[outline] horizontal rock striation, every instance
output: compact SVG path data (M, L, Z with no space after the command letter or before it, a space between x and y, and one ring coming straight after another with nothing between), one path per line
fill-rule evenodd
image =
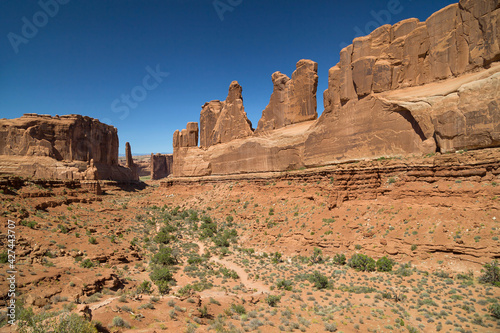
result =
M4 173L44 178L67 179L83 179L136 180L134 173L130 168L125 168L118 165L118 137L116 128L102 123L96 119L79 115L52 116L48 115L26 114L16 119L0 119L0 173Z

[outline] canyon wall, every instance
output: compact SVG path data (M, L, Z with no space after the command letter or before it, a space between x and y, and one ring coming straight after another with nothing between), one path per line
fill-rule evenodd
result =
M381 26L367 36L357 38L340 52L340 62L330 69L328 89L324 93L324 112L316 121L317 64L309 60L300 60L291 79L278 71L272 75L274 89L269 104L263 112L256 130L240 125L249 123L243 110L241 88L233 82L226 102L214 101L204 104L200 118L200 148L191 140L189 144L179 141L180 132L174 135L174 176L198 176L255 172L281 171L387 156L421 155L437 152L441 153L500 146L500 4L498 0L463 1L450 5L433 14L424 22L411 18L392 25ZM227 110L227 100L232 106L231 112Z
M5 173L46 178L67 179L88 179L133 180L137 178L132 169L118 166L118 137L116 128L102 123L96 119L79 115L52 116L48 115L26 114L16 119L0 119L0 173ZM133 162L129 153L131 159L127 159L127 165ZM130 144L128 148L130 153Z

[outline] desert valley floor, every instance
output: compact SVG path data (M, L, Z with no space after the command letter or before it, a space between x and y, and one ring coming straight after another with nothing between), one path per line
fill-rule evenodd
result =
M500 257L500 176L487 162L498 160L499 149L489 149L478 152L463 152L416 158L389 158L307 170L299 170L270 175L243 175L230 177L168 181L147 181L141 185L126 185L102 181L103 195L95 195L71 182L5 178L0 195L2 217L1 242L6 249L7 220L16 221L16 261L18 273L18 318L31 319L34 325L51 325L50 316L64 316L89 306L93 323L102 332L182 332L325 332L498 332L500 325L498 315L500 288L483 281L492 260ZM426 171L424 166L443 165L448 171ZM5 277L8 263L1 263L1 275ZM4 277L1 286L2 293L9 288ZM7 325L0 328L1 333L15 330ZM463 169L445 165L459 161ZM2 312L2 325L8 319ZM413 165L410 172L404 166Z

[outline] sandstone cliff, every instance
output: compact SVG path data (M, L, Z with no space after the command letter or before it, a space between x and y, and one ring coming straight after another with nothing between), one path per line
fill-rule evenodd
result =
M300 60L291 79L277 71L272 76L274 87L269 104L263 112L255 134L227 135L223 140L214 138L214 133L221 133L224 123L219 121L224 109L224 102L215 101L205 104L200 117L202 148L190 146L174 150L174 176L195 176L288 170L384 156L398 156L494 147L500 145L500 5L498 0L463 1L450 5L433 14L424 22L414 19L408 19L392 25L381 26L367 36L354 39L353 44L341 50L339 63L329 70L329 85L324 94L325 109L320 118L316 120L315 92L317 79L315 62ZM232 131L231 123L226 121L227 131ZM244 120L240 113L238 121Z
M316 94L318 82L317 63L309 60L302 60L297 63L297 68L292 75L292 80L280 72L276 72L272 75L272 79L274 88L270 99L270 103L263 112L255 133L277 129L289 125L305 121L317 119L317 111Z
M242 94L242 88L237 81L233 81L230 85L227 99L223 102L216 100L206 103L202 108L200 119L200 144L202 148L207 148L210 146L221 143L225 143L233 140L250 136L253 134L252 124L248 119L244 110Z
M48 178L71 179L94 179L135 180L132 169L120 167L118 163L118 137L116 128L99 122L97 119L79 115L68 115L52 117L48 115L26 114L19 119L0 119L0 152L1 158L0 173L10 173L20 175Z

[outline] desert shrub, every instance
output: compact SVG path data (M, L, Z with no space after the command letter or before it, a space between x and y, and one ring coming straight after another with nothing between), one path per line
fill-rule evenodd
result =
M325 323L324 326L326 332L336 332L337 330L337 325L334 323Z
M374 259L366 255L362 254L355 254L349 259L348 266L355 269L359 271L369 271L367 272L375 271L376 264Z
M7 251L5 251L0 253L0 263L7 263L8 261L8 255Z
M18 332L24 333L33 332L43 332L66 333L96 333L97 329L89 322L76 314L64 313L58 317L54 317L56 314L43 313L35 315L31 312L25 310L25 314L20 317L17 321L18 327Z
M198 309L200 313L199 316L201 318L207 318L209 316L208 311L208 309L206 305L204 305L204 306Z
M213 222L212 222L211 218L207 216L203 216L202 219L202 223L200 227L200 239L202 240L204 239L213 237L217 232L217 224Z
M239 277L236 271L229 269L225 267L221 267L219 270L219 273L223 275L225 277L236 279L240 278Z
M174 282L173 276L169 269L166 267L156 267L150 275L150 277L158 287L159 288L159 292L162 294L168 293L170 290L170 284L173 280Z
M138 307L138 309L155 309L154 305L150 302L143 304Z
M492 316L498 319L500 319L500 304L498 303L493 303L495 304L491 304L488 308L488 310Z
M270 295L265 299L269 306L274 307L275 307L280 300L281 298L281 296L275 295Z
M231 242L232 243L236 243L237 239L237 231L234 229L226 229L222 231L220 231L215 235L212 238L212 240L217 247L229 247Z
M309 281L318 289L324 289L328 287L329 287L329 282L328 278L324 275L317 271L314 271L309 277Z
M193 265L200 264L205 261L206 261L206 259L197 254L192 254L194 255L190 255L187 261L189 265Z
M283 279L279 279L276 284L276 287L279 289L283 289L289 291L293 290L292 289L292 281Z
M62 233L66 234L70 231L68 229L65 225L59 224L58 224L58 228Z
M131 327L130 324L120 317L118 316L117 316L113 318L112 322L112 326L117 327L129 328Z
M333 258L333 262L338 265L345 265L346 263L346 256L343 254L336 254Z
M163 227L157 234L154 238L154 241L161 244L167 244L176 240L176 237L170 233L166 227Z
M167 266L174 265L178 263L177 259L173 256L173 251L171 248L167 247L163 247L154 255L151 261L155 264L160 265Z
M240 304L232 304L231 306L231 310L232 310L236 313L242 315L242 314L246 314L246 310L244 306Z
M394 261L385 256L377 260L376 265L378 271L381 272L387 272L392 271L393 265L394 265Z
M198 214L197 211L193 210L190 210L189 220L192 222L195 222L199 220Z
M413 274L413 270L411 264L412 263L406 263L404 264L400 264L398 270L397 268L396 274L402 276L409 276Z
M312 263L318 263L322 261L323 261L322 254L322 253L321 249L315 247L313 250L313 254L312 254L310 259Z
M279 263L283 261L282 258L282 254L280 252L276 252L272 254L271 255L271 262L275 264Z
M97 244L97 241L95 237L90 237L89 239L89 243L92 244Z
M479 277L479 282L492 284L500 287L500 268L497 260L493 260L490 264L486 263L483 267L484 271L483 275Z
M80 265L81 267L86 268L90 268L94 267L94 263L89 259L88 258L84 260L83 260Z
M149 281L145 280L138 286L137 291L138 293L142 293L149 294L152 292L151 287L151 282Z

